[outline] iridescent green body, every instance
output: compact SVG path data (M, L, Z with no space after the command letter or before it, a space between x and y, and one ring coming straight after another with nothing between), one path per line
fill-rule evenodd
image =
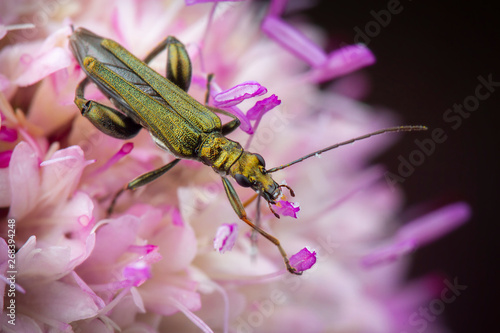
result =
M161 43L142 61L112 40L103 38L83 28L78 28L70 37L70 44L72 52L87 76L78 86L76 90L75 103L83 114L93 125L106 134L119 139L128 139L133 137L143 128L148 131L158 146L174 155L176 159L166 165L142 175L131 181L112 198L108 213L111 213L118 197L124 190L132 190L151 182L165 173L173 167L182 159L192 159L204 163L221 175L224 188L230 203L239 218L277 246L289 272L296 274L302 274L291 266L287 256L278 239L267 233L248 219L243 205L227 176L233 177L240 186L252 188L258 195L266 200L272 212L279 217L271 207L281 194L281 187L287 187L293 197L293 191L286 185L278 185L272 178L270 174L321 153L371 136L389 132L425 130L426 126L401 126L378 131L321 149L284 165L266 170L264 159L258 154L245 151L239 143L228 139L225 136L239 126L239 120L227 112L203 105L187 94L191 79L191 62L183 44L173 37L168 37ZM90 81L94 82L103 93L107 96L117 109L84 98L85 87ZM164 49L168 51L166 78L161 76L146 64ZM231 116L233 120L223 125L215 112Z
M124 70L121 66L118 71L103 62L99 61L98 56L88 55L83 58L82 64L85 71L106 93L120 110L126 109L127 115L149 131L157 144L179 158L199 160L220 172L228 174L229 168L244 150L238 143L221 136L221 119L207 108L187 94L181 89L167 80L117 43L108 39L102 39L100 45L112 54L129 69L134 69L132 73Z
M148 55L143 62L114 41L100 37L85 29L79 28L70 37L70 46L76 58L88 77L77 86L75 102L84 116L88 119L101 131L111 136L122 139L128 139L136 135L141 128L147 129L157 145L173 154L177 159L162 167L140 176L128 183L113 199L109 211L111 212L119 195L125 190L134 189L154 180L175 166L180 159L194 159L207 165L221 175L225 191L234 210L241 219L277 246L289 271L298 274L296 270L290 266L288 259L278 240L255 225L248 219L244 207L230 182L225 176L232 176L241 186L250 187L266 200L270 207L281 194L281 188L266 171L264 159L259 155L244 151L240 144L224 136L239 126L239 120L226 112L203 105L187 94L191 78L191 64L184 46L173 37L169 37ZM84 98L84 88L92 80L115 106L117 110ZM168 48L167 73L166 78L157 73L146 64L164 48ZM214 112L222 113L235 118L223 126L221 120Z

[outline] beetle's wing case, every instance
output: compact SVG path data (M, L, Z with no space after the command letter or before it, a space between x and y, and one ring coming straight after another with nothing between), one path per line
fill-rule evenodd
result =
M186 158L193 157L194 152L200 142L200 134L205 133L210 133L221 130L221 121L216 115L171 82L153 70L117 43L111 40L102 38L83 28L78 28L70 38L70 44L77 59L85 72L114 103L118 108L144 127L148 129L160 147L168 150L177 157Z

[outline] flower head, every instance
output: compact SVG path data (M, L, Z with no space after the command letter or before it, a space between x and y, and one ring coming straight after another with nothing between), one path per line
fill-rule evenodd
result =
M35 19L38 9L19 2L0 3L0 158L0 205L11 224L2 224L0 244L0 285L4 291L1 325L7 331L12 330L7 311L9 254L15 252L16 327L35 332L189 331L194 325L203 332L257 330L273 332L347 331L352 332L399 332L409 327L408 316L433 295L428 278L408 285L404 280L407 263L405 255L465 222L470 213L467 204L458 203L427 214L392 233L398 226L402 195L383 182L383 167L367 167L368 162L395 139L389 136L378 137L272 174L278 182L286 176L301 203L301 219L278 222L267 206L252 203L252 194L241 188L235 190L245 204L246 215L267 233L277 236L284 249L291 254L290 263L303 277L291 275L284 268L283 259L275 245L262 238L236 238L237 226L226 222L238 219L222 187L219 175L196 161L183 160L160 178L135 191L126 191L117 199L112 215L106 214L116 194L135 177L170 163L175 158L157 147L145 129L133 139L122 141L105 135L84 118L73 102L76 86L85 76L67 44L73 26L86 28L118 42L142 59L166 36L174 35L185 44L194 69L189 95L204 102L208 73L214 73L209 100L240 119L241 126L229 136L248 150L266 156L267 164L282 165L327 145L394 124L391 116L350 98L364 89L344 75L373 63L375 58L365 45L345 46L328 54L323 51L321 37L308 25L296 26L280 18L287 1L275 1L264 11L260 2L240 1L142 1L92 1L55 2L46 21L35 27L17 24L28 18ZM279 214L297 217L298 206L283 200L272 208ZM101 91L91 84L85 91L85 98L111 106ZM165 73L165 55L161 54L149 63L158 73ZM319 89L317 83L336 78L343 89ZM10 249L8 225L15 225L15 246ZM224 124L231 119L221 115Z

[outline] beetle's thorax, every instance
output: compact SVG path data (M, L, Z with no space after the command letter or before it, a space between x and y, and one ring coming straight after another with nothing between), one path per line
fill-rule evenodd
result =
M244 151L241 145L237 142L228 139L221 134L216 132L203 135L203 140L197 150L197 154L201 162L213 168L217 172L222 175L228 175L231 167L240 157Z

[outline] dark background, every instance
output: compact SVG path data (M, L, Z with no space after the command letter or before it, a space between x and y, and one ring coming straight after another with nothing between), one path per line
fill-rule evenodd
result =
M409 208L423 202L435 207L459 200L470 202L474 215L466 225L431 245L418 250L414 255L414 266L408 278L435 272L452 279L456 276L460 284L469 286L453 303L448 304L440 317L453 332L487 332L499 330L495 319L499 314L499 276L497 272L499 249L499 220L496 208L498 201L498 173L500 165L498 156L500 87L487 99L481 102L478 109L455 131L443 121L443 113L457 103L461 104L467 96L475 94L479 74L486 78L493 74L493 81L500 82L499 55L495 48L499 48L499 11L489 2L400 0L402 11L391 16L391 21L369 40L368 45L377 58L377 64L364 70L371 76L373 90L365 101L371 104L390 107L401 116L402 124L425 124L431 128L442 127L448 137L402 185L407 195ZM325 28L331 40L330 50L336 48L340 40L351 45L356 35L355 26L364 31L367 23L375 20L370 12L386 9L391 1L336 1L324 0L307 12L311 21ZM416 148L413 135L404 135L395 146L377 161L385 163L389 170L398 170L398 155L407 156Z

